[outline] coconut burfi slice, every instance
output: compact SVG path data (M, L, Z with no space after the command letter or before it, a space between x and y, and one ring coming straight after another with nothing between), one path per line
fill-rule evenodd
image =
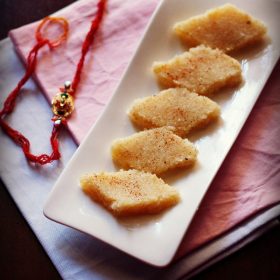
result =
M220 108L218 104L207 97L198 95L198 94L191 92L184 88L174 88L162 91L159 94L141 99L135 101L129 113L130 118L134 124L143 129L167 126L172 126L175 128L174 132L183 138L191 131L195 129L204 127L211 122L217 119L220 114Z
M217 49L212 49L202 45L195 48L191 48L188 52L178 55L166 62L155 62L153 66L153 70L159 81L161 83L166 87L182 87L186 88L190 91L195 92L201 95L208 95L213 93L224 87L232 87L238 85L242 81L241 68L240 63L236 60Z
M116 216L127 216L143 214L151 214L158 213L178 203L180 199L179 194L174 187L169 186L164 181L153 174L135 170L130 170L126 171L122 171L109 173L104 172L82 176L80 183L83 190L87 194L95 201L101 204Z
M176 23L174 27L174 30L177 35L191 47L203 44L214 48L218 48L226 52L233 51L260 41L263 37L267 30L264 24L230 4L227 4L211 10L202 15L196 16L184 21Z
M112 157L114 162L120 167L124 169L135 169L158 174L177 167L186 167L194 164L197 156L197 151L193 144L186 139L185 140L173 133L170 127L163 127L161 128L157 128L136 133L131 136L121 139L115 140L112 146Z

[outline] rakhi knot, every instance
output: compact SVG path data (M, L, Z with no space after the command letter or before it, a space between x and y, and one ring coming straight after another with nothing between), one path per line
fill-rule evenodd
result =
M45 17L41 22L37 28L36 33L36 39L38 43L47 43L51 49L52 48L59 46L63 41L65 41L68 35L69 25L66 19L62 17ZM51 23L55 23L61 25L63 30L62 34L56 38L51 40L52 39L47 38L42 35L42 29Z
M74 109L74 100L71 94L73 92L70 81L66 81L64 85L64 88L60 88L60 92L56 94L52 100L52 110L55 116L51 119L53 120L55 125L60 125L60 123L66 124L66 118L70 116Z

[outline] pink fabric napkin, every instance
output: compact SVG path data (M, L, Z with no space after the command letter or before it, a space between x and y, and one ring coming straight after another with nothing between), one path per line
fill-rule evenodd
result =
M233 228L241 222L263 209L280 202L280 193L279 189L280 177L280 127L278 123L280 119L280 80L278 79L280 70L280 63L278 63L251 115L212 184L179 248L176 258L179 258ZM92 51L88 56L78 93L75 100L76 110L69 122L69 129L77 143L81 141L103 109L105 104L114 92L121 77L134 52L146 25L159 0L137 0L133 1L111 0L108 4L108 12L111 17L106 17L98 34ZM58 90L57 86L62 86L61 82L72 78L80 53L80 46L96 10L96 0L82 0L56 13L69 19L71 32L67 42L63 46L50 53L47 47L40 54L35 78L49 101ZM34 23L9 32L20 57L24 60L34 42L34 33L38 23Z
M240 134L211 185L199 208L183 241L177 253L177 258L226 232L246 219L254 215L258 212L272 205L280 202L280 127L279 123L280 119L280 62L279 60L274 70L263 91Z
M114 92L136 48L140 38L143 33L148 21L159 0L136 0L132 1L114 0L108 1L107 12L110 16L105 16L100 29L96 37L92 51L88 53L83 70L83 74L78 89L78 93L75 97L75 110L68 123L69 130L78 144L85 136L91 126L96 120L102 111L105 105ZM65 81L73 78L80 55L82 43L93 19L96 11L97 0L81 0L54 14L67 18L69 25L69 36L66 43L51 52L47 46L39 52L38 61L39 61L34 77L49 101L49 102ZM31 47L36 43L35 36L35 31L38 25L38 22L10 31L10 36L18 53L25 63L26 57L29 52ZM49 29L50 38L60 31L60 27Z

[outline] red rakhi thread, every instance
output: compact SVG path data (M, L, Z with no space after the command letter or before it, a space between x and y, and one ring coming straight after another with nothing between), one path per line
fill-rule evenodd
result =
M97 11L96 16L93 20L89 31L87 34L82 46L81 55L80 60L79 60L74 78L72 82L72 88L74 92L75 92L80 81L80 78L82 70L84 63L85 57L89 49L89 48L93 42L95 37L94 36L99 27L100 24L104 13L105 8L106 0L102 0L98 2L97 7Z
M19 94L21 89L34 72L36 65L38 52L43 46L47 45L51 48L58 47L62 42L66 40L68 33L68 23L64 18L58 17L47 17L38 25L36 32L36 37L37 43L31 50L27 58L26 72L13 91L8 96L4 103L3 109L0 112L0 125L5 133L17 144L21 147L26 157L29 161L43 165L59 159L61 156L59 151L58 134L61 124L66 124L66 117L53 118L54 123L50 139L52 149L52 153L50 155L44 154L37 156L30 152L30 143L28 139L18 131L9 126L8 123L4 121L4 117L13 112L16 102L15 104L16 99ZM97 13L91 24L90 30L87 34L82 47L80 60L79 60L71 88L65 85L65 89L60 95L66 95L70 92L75 92L80 80L82 70L85 58L90 46L93 42L95 34L101 22L104 13L106 0L100 0L97 5ZM63 29L63 33L55 40L50 40L43 37L41 31L44 26L50 23L56 23L61 25Z

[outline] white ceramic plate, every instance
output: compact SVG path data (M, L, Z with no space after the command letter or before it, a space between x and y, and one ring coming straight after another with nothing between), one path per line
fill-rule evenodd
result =
M150 95L158 92L158 86L151 71L151 66L154 60L167 60L185 49L171 31L172 26L176 22L201 13L225 3L219 0L208 1L202 0L164 0L154 15L139 47L115 94L103 114L80 146L67 167L58 180L44 208L44 213L48 218L87 233L112 245L127 253L148 263L158 266L164 266L170 262L212 180L219 168L247 118L278 58L280 49L279 28L280 3L276 1L258 0L242 0L228 1L265 22L268 28L270 39L266 44L240 54L238 58L242 62L243 74L245 83L237 89L218 94L216 100L222 106L222 121L206 130L202 134L191 137L199 151L198 163L196 167L190 171L176 172L165 177L166 181L179 189L183 202L161 215L123 220L118 220L97 204L93 203L81 190L79 184L79 177L85 173L96 171L115 171L116 169L111 160L110 151L110 145L114 139L127 136L135 132L135 128L131 124L126 113L134 99Z

